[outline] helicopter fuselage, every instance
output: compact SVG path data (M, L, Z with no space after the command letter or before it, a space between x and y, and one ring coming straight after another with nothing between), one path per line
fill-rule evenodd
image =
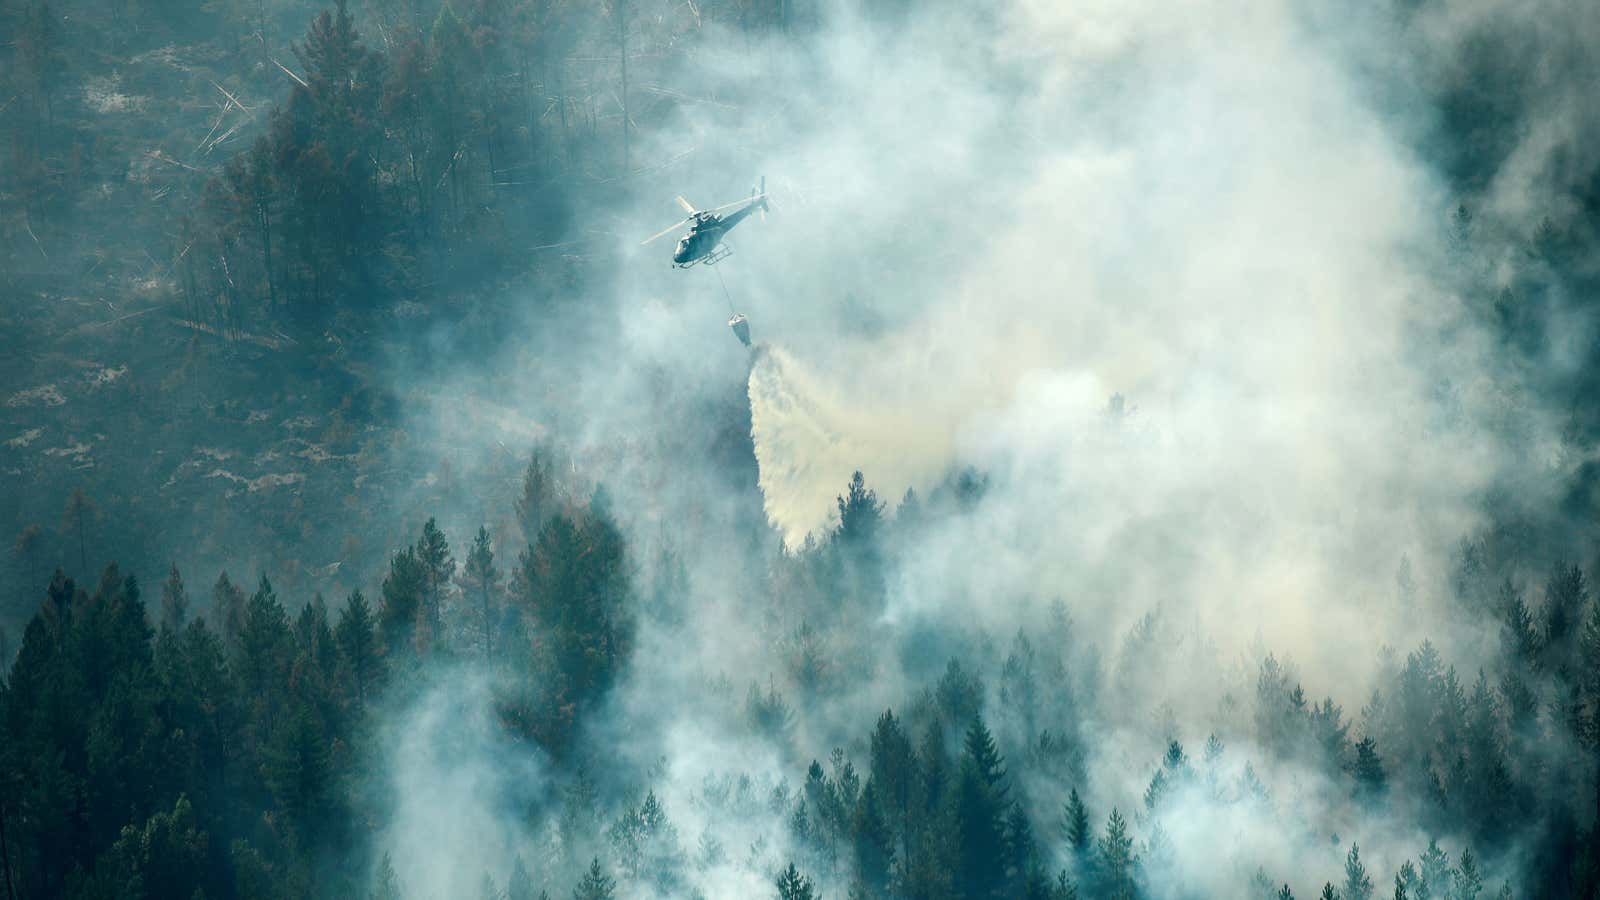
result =
M721 257L717 252L725 234L734 227L760 205L760 201L753 200L749 204L725 216L705 214L695 222L688 234L680 239L673 257L673 264L678 267L685 268L700 262L710 263Z

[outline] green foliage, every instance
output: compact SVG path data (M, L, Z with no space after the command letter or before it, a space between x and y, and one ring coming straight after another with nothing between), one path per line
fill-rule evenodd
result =
M527 543L532 544L537 541L548 518L557 512L562 500L553 452L543 448L535 448L523 476L521 492L514 505L516 515Z
M187 618L188 612L188 598L177 566L173 563L167 581L162 585L161 622L163 627L175 631L181 630Z
M967 730L962 758L953 797L958 850L954 882L959 896L971 898L989 896L1004 884L1006 857L1005 813L1008 787L998 752L991 735L980 719L975 718Z
M886 709L878 719L870 740L868 783L873 789L873 798L880 807L875 813L902 845L907 842L913 820L920 772L917 758L909 737L891 709Z
M779 900L812 900L815 896L810 879L800 874L792 862L779 874L776 881L777 893Z
M507 900L536 900L537 896L532 878L522 858L519 854L515 859L507 884L505 895Z
M1386 789L1387 780L1381 758L1376 751L1376 743L1371 736L1364 736L1356 745L1356 755L1352 770L1358 795L1368 798L1380 797Z
M426 566L418 557L414 548L409 547L393 555L390 564L390 570L382 585L382 603L379 614L379 628L386 651L391 657L400 657L425 650L429 632L418 625L426 615L425 598L428 582Z
M1132 894L1136 874L1135 869L1136 860L1133 851L1133 838L1129 835L1126 822L1115 807L1108 818L1103 836L1098 840L1098 874L1104 895L1110 897L1128 896Z
M393 867L391 855L386 852L382 858L377 875L374 880L374 888L370 896L372 900L402 900L404 893L400 885L398 877Z
M1094 838L1086 808L1077 791L1073 788L1064 807L1061 828L1061 836L1073 852L1081 856L1088 853Z
M524 593L520 600L538 643L548 651L554 674L566 695L580 705L599 697L611 686L631 645L633 624L630 610L631 580L623 539L615 523L605 516L591 511L585 514L557 513L547 520L536 543L522 558Z
M593 860L573 892L573 900L612 900L615 896L616 881L601 867L600 861L597 856Z
M375 622L370 608L361 591L354 591L347 600L335 631L335 636L344 669L348 674L355 699L363 705L370 694L382 681L383 663Z
M1574 665L1574 644L1582 624L1582 613L1588 599L1588 583L1582 571L1577 565L1566 566L1557 565L1545 585L1541 641L1542 663L1547 669L1563 669Z
M1352 844L1345 861L1345 879L1341 891L1341 897L1345 900L1371 900L1374 887L1360 858L1358 845Z
M836 502L839 519L837 536L842 545L853 548L865 547L875 540L882 526L883 520L884 504L878 500L875 492L866 487L862 471L856 471L852 475L846 494L837 498Z
M1452 874L1451 900L1475 900L1482 889L1482 878L1478 870L1475 858L1470 848L1465 848L1462 852L1458 865Z
M1451 886L1449 857L1437 844L1435 840L1430 839L1428 846L1419 858L1419 870L1415 893L1418 900L1442 900L1447 896Z
M494 565L494 556L487 529L480 526L461 572L461 584L467 600L476 615L476 629L480 634L482 653L485 658L492 656L495 632L501 627L499 603L499 574Z

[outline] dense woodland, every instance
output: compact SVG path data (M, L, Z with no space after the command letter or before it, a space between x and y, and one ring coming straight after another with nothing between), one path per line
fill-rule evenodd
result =
M310 568L374 569L403 534L398 524L370 534L345 529L330 505L296 503L291 494L337 495L347 504L431 514L404 497L440 459L404 433L405 403L387 370L442 369L431 342L447 331L452 355L483 354L506 339L505 322L532 306L558 312L603 289L608 259L592 251L634 176L664 161L629 156L634 134L657 127L681 105L667 80L705 33L780 34L815 20L792 3L612 4L431 2L354 7L296 3L84 4L80 7L28 1L0 5L0 61L0 125L8 160L0 169L0 281L11 300L0 314L21 350L4 361L5 476L13 484L64 479L74 500L19 489L20 502L3 513L14 551L4 559L10 575L36 583L84 541L110 542L125 565L164 567L175 545L214 568L282 562L282 584L312 590L331 587ZM37 597L7 591L0 623L15 638ZM511 452L457 464L492 469L485 479L510 484L520 464ZM248 535L245 560L232 537Z
M1470 202L1504 160L1533 76L1516 54L1487 43L1433 98L1437 109L1417 143L1464 199L1447 226L1457 268L1448 277L1500 343L1507 387L1562 411L1572 468L1553 496L1520 491L1517 472L1483 502L1488 527L1461 537L1444 598L1447 620L1494 633L1494 652L1457 659L1420 626L1405 647L1372 646L1379 674L1361 708L1346 708L1264 645L1241 674L1215 671L1225 700L1202 729L1179 729L1156 684L1207 638L1153 609L1113 646L1098 648L1067 597L1040 599L1002 636L947 622L935 637L887 634L880 619L890 578L928 531L983 509L985 474L954 472L938 490L887 504L861 475L841 488L832 527L799 549L743 518L750 618L761 623L770 672L707 674L691 703L787 762L784 778L730 770L692 789L692 810L668 806L663 771L618 760L601 728L647 634L678 635L697 602L674 545L629 528L640 515L609 496L603 465L570 461L556 444L517 449L512 488L478 485L481 527L453 534L380 490L283 498L254 483L238 499L254 530L220 528L191 494L164 508L144 448L171 437L148 421L241 430L249 414L228 396L277 379L301 378L335 414L318 440L365 475L393 459L375 437L397 400L358 375L380 348L365 335L395 309L429 301L451 310L510 281L547 298L593 288L604 276L583 259L531 259L520 248L575 241L574 206L613 203L652 161L634 154L677 104L665 76L690 60L703 33L804 42L825 12L786 0L656 4L479 0L317 8L298 4L0 1L0 121L8 145L0 174L0 285L43 311L7 306L4 323L41 349L4 364L8 388L66 353L40 336L79 328L65 300L100 290L130 297L107 338L153 348L162 374L94 413L124 444L97 468L42 475L15 512L14 629L0 633L0 872L6 897L413 897L381 841L399 801L384 766L395 716L464 669L489 676L495 720L512 742L549 763L550 779L517 799L523 849L488 870L457 874L484 900L715 895L715 873L750 872L778 898L1203 897L1173 856L1171 834L1186 820L1265 822L1331 847L1327 867L1290 869L1264 859L1239 874L1256 898L1555 898L1600 897L1600 597L1593 539L1600 342L1546 370L1554 314L1592 316L1600 219L1600 166L1564 170L1569 208L1524 236L1480 226ZM1120 794L1089 761L1112 710L1174 721L1125 763L1143 793L1099 809L1087 798ZM893 705L853 719L840 741L809 744L891 652L918 656L917 684ZM1382 847L1397 831L1339 835L1277 786L1304 777L1361 821L1398 822L1428 837L1425 847ZM327 597L300 559L313 547L363 543L383 575ZM178 546L209 530L227 533L240 560L200 572L169 563ZM96 119L140 97L172 101L139 123L106 128ZM1414 603L1420 588L1402 561L1393 602ZM195 521L190 533L152 532L177 509ZM142 329L158 316L184 336L157 341ZM870 12L890 22L906 10L888 3ZM18 430L31 400L6 407ZM1513 276L1490 274L1509 254Z
M780 898L815 897L820 883L857 897L1116 897L1188 895L1163 837L1168 817L1236 807L1261 816L1286 816L1260 772L1305 766L1370 815L1412 815L1439 840L1394 872L1368 870L1358 840L1348 843L1343 872L1253 872L1257 897L1292 897L1286 882L1326 877L1325 897L1593 896L1599 875L1593 800L1600 698L1600 607L1582 567L1558 567L1530 599L1510 582L1464 572L1464 587L1493 594L1505 634L1504 654L1463 675L1429 641L1384 659L1385 675L1359 712L1319 699L1270 653L1261 659L1252 692L1206 736L1154 745L1132 774L1149 780L1139 803L1093 810L1082 799L1088 721L1135 692L1140 668L1175 642L1171 624L1148 615L1105 665L1077 636L1068 605L1056 603L1043 624L952 657L924 689L860 727L849 749L796 746L796 725L873 666L871 611L892 549L942 517L964 515L982 494L959 478L925 502L909 496L894 519L859 477L839 499L838 529L801 553L774 556L764 580L773 611L801 621L772 648L781 667L770 680L704 686L731 722L807 764L775 784L736 773L703 784L697 799L716 828L683 835L654 791L651 772L612 772L582 724L626 669L639 625L672 630L687 601L681 568L668 558L642 572L611 516L603 488L577 499L537 455L512 506L529 543L507 560L483 530L454 546L431 519L393 560L372 601L358 591L337 603L280 597L267 576L241 587L226 572L195 595L175 567L155 591L110 565L89 589L58 571L23 639L3 695L7 877L16 896L408 896L386 858L372 859L372 833L391 802L373 764L377 719L456 664L497 670L496 713L507 731L548 755L564 776L528 813L549 826L501 871L482 873L482 897L683 895L699 873L734 859L767 872ZM730 845L750 816L781 820L785 845ZM1490 878L1518 851L1532 860L1509 879ZM1050 784L1067 795L1058 807L1024 787Z

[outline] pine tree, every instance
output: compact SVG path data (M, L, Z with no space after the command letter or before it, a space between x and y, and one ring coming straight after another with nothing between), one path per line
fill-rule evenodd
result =
M218 624L221 635L230 648L236 647L239 636L243 629L246 601L246 596L242 590L233 584L224 569L213 587L212 598L212 616Z
M808 812L806 800L802 797L796 805L788 821L789 832L796 844L802 847L808 847L812 844L815 837L815 831L811 817ZM813 761L813 768L820 770L819 766Z
M1011 649L1000 672L1000 705L1013 719L1022 719L1022 734L1028 743L1034 743L1038 730L1038 697L1037 656L1034 652L1034 642L1027 640L1027 633L1018 627L1015 637L1011 637Z
M89 525L96 517L96 507L93 501L88 498L81 489L74 489L63 512L63 529L72 534L76 539L80 553L80 572L88 573L86 544Z
M1508 828L1503 813L1511 802L1513 787L1500 733L1500 718L1495 698L1487 682L1486 674L1480 669L1469 706L1466 725L1465 746L1467 761L1465 784L1458 788L1468 806L1469 815L1480 834L1500 835Z
M799 873L794 864L790 862L786 868L780 873L776 881L776 886L779 900L814 900L814 894L812 885L809 879Z
M536 545L522 557L522 602L532 624L537 625L558 676L573 704L581 706L595 699L611 687L632 645L633 621L630 613L632 590L625 543L616 522L594 510L579 518L556 513L546 523ZM566 732L551 737L553 750L566 740Z
M1093 837L1086 808L1075 788L1070 791L1069 798L1064 808L1061 828L1062 836L1072 851L1082 857L1087 854L1090 849Z
M1534 664L1538 659L1541 647L1540 639L1533 622L1533 618L1520 592L1508 578L1503 583L1500 589L1498 601L1502 624L1503 640L1512 650L1514 657L1528 665Z
M523 479L521 494L515 503L515 511L526 542L531 545L537 542L547 520L558 510L560 495L552 452L542 448L534 448Z
M1595 731L1596 736L1600 736L1600 600L1592 606L1585 623L1579 649L1579 671L1582 675L1580 687L1587 696L1594 720L1591 726Z
M1007 798L1006 774L1003 762L993 737L980 717L974 717L969 725L964 738L964 751L967 760L971 762L987 788L991 790L997 803L1004 803Z
M332 775L330 751L321 726L310 709L302 703L280 722L266 751L264 769L267 783L279 807L307 842L312 842L324 821Z
M1068 877L1065 871L1059 872L1053 880L1043 871L1037 869L1030 873L1023 888L1021 895L1024 900L1077 900L1078 896L1076 886Z
M1377 798L1383 795L1386 789L1386 777L1381 759L1376 750L1376 743L1370 735L1362 738L1356 745L1356 758L1352 769L1357 795L1369 799Z
M1146 813L1154 815L1168 789L1168 775L1164 769L1157 769L1154 774L1144 794L1143 799Z
M887 889L895 856L895 844L893 836L881 813L884 805L879 798L876 782L870 779L858 798L852 819L852 839L855 850L856 876L862 887L878 895Z
M1452 887L1451 900L1475 900L1482 889L1482 878L1477 868L1476 861L1470 848L1463 848L1458 865L1452 874Z
M193 806L187 796L181 793L171 810L155 814L141 826L125 826L107 856L117 862L118 880L139 885L151 897L188 897L200 892L206 859L207 833L197 827Z
M1003 883L1005 860L1004 822L1007 789L1002 763L992 737L979 718L974 718L967 731L961 769L956 783L955 806L958 851L954 883L960 895L967 898L986 897Z
M382 57L363 46L345 1L338 0L333 11L325 11L311 22L303 42L291 47L302 68L302 78L292 88L287 106L273 117L271 133L280 174L291 200L288 232L296 235L303 265L318 287L331 275L348 288L368 281L366 265L379 254L369 252L378 237L377 159L383 135L379 115Z
M1171 739L1163 759L1163 767L1172 777L1180 779L1186 778L1190 772L1190 766L1189 759L1180 742L1175 739Z
M939 711L945 722L952 727L970 721L981 713L984 694L984 686L978 677L966 671L957 659L953 657L948 661L946 669L935 689L935 697Z
M419 640L431 645L442 639L442 614L447 590L456 569L456 564L446 539L431 516L424 525L422 534L415 547L416 558L421 567L423 587L417 625L419 632L426 632L426 639L419 633Z
M237 663L241 689L259 705L268 703L282 691L291 653L290 635L287 614L277 597L267 576L263 574L257 592L251 596L246 606L239 640Z
M188 600L179 571L175 563L170 566L169 579L163 584L162 601L162 626L174 632L180 631L184 626L187 616Z
M1331 883L1325 883L1324 887L1320 895L1321 900L1342 900L1338 892Z
M1322 703L1312 708L1309 719L1311 738L1321 755L1322 760L1329 769L1336 771L1343 770L1346 766L1349 724L1342 720L1342 707L1334 704L1331 698L1325 698Z
M909 738L891 710L886 709L877 721L870 743L868 782L875 787L875 796L882 805L883 818L901 842L902 847L907 845L919 772L916 756Z
M1581 624L1582 611L1588 599L1588 587L1582 570L1575 565L1563 566L1558 565L1546 583L1543 613L1544 632L1541 636L1544 655L1544 664L1547 670L1560 671L1567 669L1574 663L1573 644Z
M382 599L378 619L384 647L391 657L397 656L417 647L419 637L418 622L423 613L424 594L427 589L427 575L423 562L417 557L414 547L397 552L391 559L390 570L382 585Z
M353 683L357 701L364 705L370 692L381 678L382 659L370 607L359 589L353 592L347 600L335 630L335 639Z
M1396 876L1396 896L1403 898L1415 892L1419 884L1419 879L1416 867L1408 860L1405 860Z
M312 687L312 682L327 686L336 675L339 659L336 639L329 625L327 603L319 591L311 601L303 606L294 627L294 635L298 652L294 665L294 676L307 682L306 687Z
M375 887L371 895L371 900L402 900L404 893L399 883L398 877L393 866L391 855L386 852L383 857L375 881Z
M514 859L511 873L508 878L506 893L506 900L535 900L536 894L532 878L521 856L517 855Z
M574 891L573 896L574 900L611 900L615 895L615 880L605 873L599 859L595 857Z
M1360 860L1358 845L1352 844L1345 861L1345 879L1341 894L1344 900L1370 900L1374 891L1374 887Z
M485 658L491 657L495 631L499 618L494 599L498 590L497 584L498 574L494 565L494 555L486 528L481 525L462 570L461 578L464 592L476 601L481 637L482 652Z
M1099 867L1104 886L1103 896L1116 897L1131 894L1134 878L1133 840L1127 831L1126 823L1119 810L1115 808L1108 819L1104 835L1099 839L1098 846Z
M1451 872L1448 855L1437 845L1436 840L1430 839L1429 845L1419 858L1420 868L1416 893L1418 900L1445 900L1451 885Z
M918 753L921 774L920 791L921 809L919 819L931 818L944 805L949 779L949 769L942 728L937 721L930 721L925 729Z
M762 692L757 683L752 683L747 694L744 709L746 721L755 734L779 744L786 744L794 722L794 714L781 693L777 691L775 681L770 679L767 692Z
M857 470L852 475L846 494L836 499L839 521L837 536L842 544L853 547L862 547L871 543L880 530L883 520L884 504L879 501L875 492L865 486L863 473Z
M1020 802L1013 802L1005 820L1004 845L1008 859L1006 877L1013 886L1024 886L1028 878L1037 868L1037 847L1034 840L1032 826L1026 811Z
M559 824L559 833L563 842L569 846L587 838L597 821L597 787L587 767L581 764L577 768L572 781L563 791L561 816Z
M43 530L39 524L29 524L20 530L13 544L14 553L25 562L27 569L27 582L21 586L25 605L39 588L37 572L38 555L42 541Z

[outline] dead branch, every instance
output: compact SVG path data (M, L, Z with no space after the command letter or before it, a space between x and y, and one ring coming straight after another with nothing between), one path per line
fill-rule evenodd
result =
M309 84L273 57L272 62L286 74L303 87L309 89Z

